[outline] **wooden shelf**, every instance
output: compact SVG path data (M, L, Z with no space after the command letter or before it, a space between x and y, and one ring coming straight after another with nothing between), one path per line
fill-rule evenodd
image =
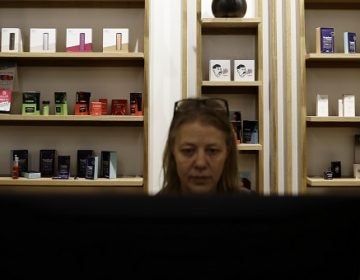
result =
M202 35L216 35L237 34L257 34L258 27L261 22L261 18L206 18L202 18L201 23Z
M259 86L260 87L262 83L261 81L247 82L240 82L230 81L226 82L220 81L203 81L201 86L203 94L217 94L221 93L234 94L258 94L259 90Z
M360 179L350 178L335 178L331 180L326 180L320 177L308 177L307 180L307 185L311 187L360 187Z
M144 53L113 53L91 52L67 52L45 53L21 52L16 53L4 52L0 52L0 59L9 61L16 62L18 66L133 66L144 67Z
M237 147L238 151L261 151L262 149L262 145L258 144L238 144Z
M9 1L0 1L0 8L144 8L145 4L145 0L13 0Z
M81 178L77 179L72 178L63 180L47 178L31 179L23 178L13 179L10 177L0 177L0 186L39 186L77 186L77 187L81 186L85 187L94 186L103 186L120 187L124 186L143 187L143 178L139 177L128 177L113 179L109 179L101 178L94 180L85 179Z
M360 118L359 116L353 117L341 117L333 116L325 117L311 116L307 116L306 118L307 126L328 126L341 127L345 126L346 127L359 126L360 124Z
M82 115L51 115L47 116L25 115L4 114L0 114L0 125L9 125L14 126L14 125L37 126L60 125L73 126L143 126L144 120L144 116L132 116L104 115L100 116Z
M308 67L333 67L337 68L344 67L351 68L351 67L355 68L360 67L360 54L358 53L353 54L337 53L326 54L316 53L311 53L306 55L305 59L307 68Z
M345 1L337 0L305 0L305 9L333 9L360 9L360 2L357 0L343 0Z

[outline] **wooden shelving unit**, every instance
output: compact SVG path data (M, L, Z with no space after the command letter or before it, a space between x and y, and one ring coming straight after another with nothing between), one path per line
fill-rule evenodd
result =
M343 94L354 94L357 102L360 97L357 93L358 85L358 74L360 67L360 53L345 54L343 48L343 32L350 31L360 33L358 26L359 22L360 2L355 0L346 1L334 0L301 0L300 4L301 48L301 105L300 109L302 120L301 130L302 170L302 191L307 192L311 188L360 188L360 181L353 178L352 166L354 162L354 135L359 133L360 117L337 117L337 99L341 98ZM319 26L335 27L335 53L326 54L315 52L315 29ZM315 117L316 99L316 93L327 94L329 98L329 117ZM331 161L341 161L342 167L342 178L335 178L331 180L324 180L321 172L329 169ZM359 115L358 108L356 114Z
M30 156L37 157L38 149L50 147L59 150L59 154L71 154L71 167L73 171L76 166L76 149L93 149L98 156L101 150L118 150L118 178L112 180L101 178L94 180L79 179L57 180L49 178L33 179L0 177L0 186L5 186L90 187L116 187L127 189L133 187L147 192L147 175L148 87L148 70L149 8L148 0L71 0L16 0L12 1L0 1L0 26L5 27L18 27L22 31L24 52L0 52L0 63L15 63L18 69L19 80L13 93L12 110L10 114L0 114L0 126L2 130L1 167L0 175L8 173L10 149L28 149ZM111 99L129 99L129 92L142 92L143 108L143 116L126 116L105 115L101 116L81 115L73 115L74 98L76 90L92 92L91 101L95 101L99 98L108 98L108 111L110 111ZM69 115L64 116L54 115L52 110L50 116L21 115L20 111L22 91L36 90L41 92L41 101L50 100L53 107L53 92L63 90L67 92ZM65 51L65 29L76 27L87 27L93 29L93 52L79 53ZM37 53L29 52L29 28L51 28L57 29L56 53ZM102 28L129 28L129 52L111 53L102 53ZM36 169L36 160L29 158L30 169ZM43 14L52 19L51 24L41 20ZM16 16L12 17L8 16L9 12Z
M259 121L259 144L242 144L238 145L239 156L241 159L244 155L247 157L239 162L253 162L239 168L243 170L250 167L252 175L251 180L255 190L262 193L264 189L264 164L263 145L264 141L263 128L263 111L262 107L263 103L262 60L262 0L257 0L257 8L256 17L252 18L208 18L202 17L201 6L201 0L197 0L197 94L200 96L206 96L210 97L214 96L228 99L231 110L244 100L251 101L249 112L242 112L244 119L255 119ZM237 81L221 82L210 81L207 76L209 59L255 59L255 65L256 77L254 82L235 82ZM245 44L239 50L240 42Z

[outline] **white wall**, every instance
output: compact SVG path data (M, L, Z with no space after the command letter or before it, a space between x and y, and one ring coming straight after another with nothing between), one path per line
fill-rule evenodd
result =
M149 162L148 166L149 178L149 193L154 194L161 188L162 182L162 156L169 125L172 117L174 102L181 98L181 53L182 49L181 34L181 0L150 0L150 28L149 47L150 51L149 56L150 69L149 80L149 109L149 145L148 149L149 153Z

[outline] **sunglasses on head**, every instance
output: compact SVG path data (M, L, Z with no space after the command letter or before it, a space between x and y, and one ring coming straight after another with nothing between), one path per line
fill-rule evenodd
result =
M229 108L227 100L220 98L211 98L201 99L193 98L190 98L181 100L175 102L174 109L174 115L178 112L184 112L195 109L200 108L206 108L217 111L224 112L229 118Z

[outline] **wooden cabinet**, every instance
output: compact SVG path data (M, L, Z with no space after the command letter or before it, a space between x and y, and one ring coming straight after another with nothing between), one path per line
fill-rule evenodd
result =
M147 191L147 177L148 83L147 79L148 65L148 0L135 0L71 1L63 0L21 1L0 1L0 27L19 27L22 32L24 52L14 53L0 52L0 64L7 62L16 62L18 71L18 86L13 94L12 113L0 115L1 142L0 149L0 185L35 186L95 186L132 187ZM29 170L39 169L39 149L56 149L59 155L71 155L71 175L76 175L76 152L81 149L92 149L99 157L102 150L117 151L118 160L117 179L99 179L94 181L78 179L65 180L41 179L22 179L15 180L10 178L10 153L11 149L29 149ZM74 116L74 105L77 91L91 91L91 101L96 101L100 98L108 98L108 112L111 112L110 104L112 99L129 99L130 92L141 92L143 101L143 116L117 116L113 115L93 116ZM29 53L29 28L56 28L56 53ZM103 28L129 28L129 53L102 53L102 32ZM69 53L65 51L66 28L92 28L93 52L85 53ZM51 101L50 116L21 116L22 91L40 90L41 95L40 99ZM69 116L54 116L54 91L66 91Z
M360 181L353 178L354 150L354 135L360 134L360 102L359 82L360 66L360 57L359 53L351 54L345 54L343 44L343 33L347 31L356 32L358 36L360 32L359 22L360 8L360 1L342 1L300 0L301 47L301 110L302 122L301 126L302 174L302 187L304 191L311 191L317 188L327 188L340 189L360 187ZM316 53L315 40L316 36L315 31L316 27L333 27L335 32L335 53ZM355 95L356 117L338 117L338 101L345 94ZM328 95L329 117L316 117L316 100L317 94ZM341 177L330 180L323 179L323 171L330 170L332 161L341 161Z
M238 144L238 149L240 161L240 174L249 176L254 190L261 192L264 190L264 156L263 145L264 141L263 124L263 83L262 79L263 63L262 39L263 33L262 26L262 1L258 0L256 6L256 16L252 18L206 18L202 16L201 6L202 6L201 0L197 0L197 93L199 96L214 97L219 97L227 99L230 107L230 111L240 111L242 116L242 120L254 120L258 121L258 143L252 144ZM231 73L231 77L230 81L210 81L209 76L209 61L213 59L224 60L230 60L231 64L230 69ZM234 81L234 60L254 60L255 64L255 77L254 81Z

